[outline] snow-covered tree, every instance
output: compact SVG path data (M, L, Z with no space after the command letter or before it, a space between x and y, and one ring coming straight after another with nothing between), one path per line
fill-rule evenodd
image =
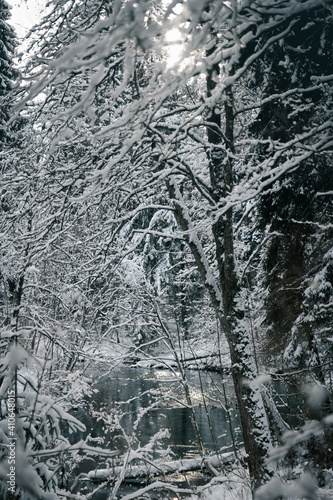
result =
M316 193L332 190L331 159L319 146L319 151L314 150L312 155L302 161L299 168L287 172L276 181L273 187L262 193L260 201L260 213L263 224L277 234L270 238L266 258L267 285L269 290L267 298L267 317L270 327L266 333L270 352L278 355L289 341L294 322L300 313L304 288L304 280L309 279L318 262L330 248L329 226L324 237L325 222L329 222L331 210L329 197L323 198ZM258 62L253 71L253 85L259 89L263 103L252 127L255 135L262 140L257 151L261 157L270 155L271 147L282 150L278 162L290 153L290 145L294 138L299 138L304 147L314 147L317 130L328 125L331 112L332 89L330 83L320 83L330 79L332 72L332 16L319 5L311 11L311 21L307 11L301 12L295 17L291 25L288 19L283 24L285 33L277 46L272 46ZM322 227L317 226L321 221Z
M17 43L16 36L13 28L7 23L10 18L10 6L5 0L1 0L0 3L0 100L1 104L0 111L0 140L3 141L9 133L9 130L5 131L3 127L8 121L10 117L10 103L8 100L8 95L13 86L14 82L18 76L18 72L14 65L13 60Z
M232 374L236 391L249 469L254 489L273 474L266 462L271 444L267 418L259 387L254 382L258 368L253 350L252 319L248 305L254 279L251 263L256 262L270 237L278 241L280 209L288 214L288 194L297 183L297 199L313 198L321 188L319 183L304 196L305 185L318 174L313 169L329 168L332 139L331 104L331 69L315 63L312 51L325 53L326 33L330 26L330 9L319 1L291 2L261 1L229 4L218 2L172 2L160 11L153 2L86 2L84 12L78 2L55 2L52 14L42 25L41 58L32 59L31 85L17 108L18 112L41 91L43 101L35 118L41 125L42 149L48 183L42 187L51 191L61 209L57 216L51 248L57 242L61 251L68 235L86 234L92 254L84 261L85 279L98 303L99 316L104 315L112 301L114 281L109 280L131 254L146 246L146 257L151 256L150 264L161 265L167 257L168 239L175 237L187 245L229 346ZM251 214L261 211L263 224L249 245L251 254L246 257L239 237ZM168 33L176 27L184 50L178 66L170 66L163 59L168 42ZM94 226L91 237L80 225L91 212L102 215L92 219ZM161 284L146 260L146 279ZM132 221L142 213L149 215L145 224L137 226ZM157 214L162 214L169 227L156 224ZM283 271L292 265L287 255L282 261ZM269 294L272 300L274 285L271 275ZM304 170L304 186L296 182ZM293 216L298 215L298 202L295 198ZM77 233L69 231L72 224L78 224ZM297 220L289 228L303 226ZM98 211L101 206L105 207L104 216ZM132 232L124 238L124 228ZM272 253L272 244L266 256Z

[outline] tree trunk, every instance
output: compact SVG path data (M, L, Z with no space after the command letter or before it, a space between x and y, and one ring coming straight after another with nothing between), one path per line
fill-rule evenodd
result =
M256 378L257 373L254 358L250 326L244 318L244 308L240 295L240 285L235 268L235 260L233 226L233 208L228 208L213 225L212 230L215 241L215 253L219 274L218 282L211 269L177 183L176 177L168 177L167 184L170 198L174 200L176 217L184 233L184 237L195 259L199 272L209 294L212 304L215 309L222 331L226 336L230 351L232 374L238 405L247 460L253 491L272 477L273 471L265 464L271 446L271 439L268 420L259 387L255 384L247 383ZM221 114L214 103L208 120L207 131L209 149L209 170L213 199L220 210L226 203L226 197L232 191L233 175L234 129L233 94L232 88L228 87L225 91L224 111L225 115L225 133L223 134L221 124ZM211 97L216 86L216 76L220 74L219 63L215 63L207 73L207 97ZM207 58L217 50L213 43L207 54Z
M228 274L220 285L216 282L195 229L191 222L186 206L176 182L175 178L168 179L169 196L175 201L175 215L184 232L184 236L194 257L202 279L210 296L211 302L216 312L222 330L226 336L230 351L233 380L238 403L245 448L248 458L248 465L253 489L266 482L271 476L272 472L266 465L265 460L271 447L269 427L260 391L258 386L244 383L245 380L251 381L255 378L256 372L250 335L250 329L242 319L239 304L236 304L236 293L228 281ZM216 254L222 262L223 257L219 253L218 244ZM222 296L220 289L227 292ZM235 277L234 267L230 266ZM226 308L230 300L228 312ZM223 237L219 242L223 244ZM232 283L232 275L229 282ZM229 262L234 262L231 258Z
M230 351L232 367L232 375L239 409L245 448L248 458L248 465L253 488L257 487L271 477L272 473L265 463L271 443L268 421L259 387L245 382L253 380L257 375L250 335L250 327L244 317L244 308L240 295L240 286L235 268L235 260L233 226L233 209L229 208L217 221L212 227L216 248L216 260L218 265L220 284L219 288L222 292L222 311L219 315L222 330L226 336ZM211 184L214 199L217 205L223 206L226 198L232 189L233 183L234 128L233 98L232 87L227 87L225 94L224 110L225 116L225 132L223 136L221 125L221 113L213 109L210 116L207 132L210 149L210 158L209 156ZM219 73L219 65L217 62L207 74L207 94L210 98L216 85L216 77Z

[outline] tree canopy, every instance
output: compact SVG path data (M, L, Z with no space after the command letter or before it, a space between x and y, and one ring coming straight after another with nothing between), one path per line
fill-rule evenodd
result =
M12 112L2 120L10 127L24 116L24 127L16 132L18 141L0 161L5 189L2 198L2 291L3 329L17 340L25 332L23 365L31 354L55 360L60 370L73 370L86 348L108 339L116 345L124 342L143 357L165 342L182 362L182 347L213 336L223 337L237 400L252 491L258 490L258 498L273 498L271 481L276 472L269 457L283 424L272 399L256 380L260 372L282 373L287 386L299 388L309 380L326 390L327 400L320 408L320 422L328 416L331 402L332 228L332 1L258 0L254 2L192 1L51 0L47 16L32 31L26 66L13 91L12 84L17 75L8 56L14 47L12 30L4 31L2 86L3 95L15 101ZM314 465L321 449L327 469L331 464L328 451L333 437L327 430L326 445L313 441L308 451ZM311 413L303 400L302 423L308 422ZM41 488L59 491L45 479ZM32 416L28 426L33 449ZM12 382L8 379L2 390L6 394ZM43 458L33 459L36 472ZM176 46L178 61L169 58ZM21 419L23 427L28 425L22 409ZM0 8L7 20L5 1ZM3 350L14 347L6 341Z

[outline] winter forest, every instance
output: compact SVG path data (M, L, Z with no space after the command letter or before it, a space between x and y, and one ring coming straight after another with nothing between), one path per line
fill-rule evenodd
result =
M333 199L333 0L49 0L41 18L22 43L11 23L11 1L0 0L0 412L0 498L6 500L114 500L149 499L228 500L333 499Z

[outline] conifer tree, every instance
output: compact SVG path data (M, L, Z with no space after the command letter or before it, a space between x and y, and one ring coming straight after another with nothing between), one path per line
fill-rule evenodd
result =
M267 318L267 350L269 355L277 356L284 353L285 345L290 352L290 335L303 307L304 291L314 278L318 264L331 248L331 237L329 233L332 207L330 198L316 195L321 192L332 191L331 158L319 152L302 162L299 169L287 173L275 183L274 192L264 190L260 200L260 216L264 225L269 225L276 235L270 239L267 251L265 266L268 293L266 306ZM328 119L331 113L330 104L332 92L331 86L317 83L332 74L332 17L324 6L313 10L310 23L308 12L296 16L293 28L284 38L278 49L267 51L265 58L258 63L254 80L266 100L255 120L253 131L259 138L274 141L282 150L294 136L309 136L311 146L311 134ZM312 332L308 332L302 349L303 355L289 360L295 368L299 362L298 368L311 364L309 359L318 359ZM263 157L267 154L267 146L260 145L259 152ZM270 69L268 78L264 71L264 64ZM279 99L273 97L279 95L284 97Z
M10 18L10 7L5 0L0 0L0 104L0 140L2 141L6 138L8 138L8 134L2 127L8 122L10 111L10 105L8 101L8 92L12 89L14 80L18 77L18 73L14 66L13 59L14 52L17 45L16 35L14 30L7 22Z

